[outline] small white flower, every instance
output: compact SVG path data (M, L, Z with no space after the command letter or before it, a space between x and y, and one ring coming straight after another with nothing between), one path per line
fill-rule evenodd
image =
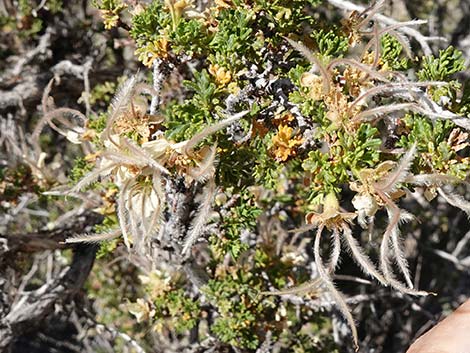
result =
M359 224L366 229L367 223L366 217L373 217L379 208L379 207L374 197L370 194L363 194L357 193L352 200L353 205L357 211Z
M352 203L356 210L363 213L368 216L373 216L379 208L377 203L375 199L372 195L368 194L356 194L352 200Z

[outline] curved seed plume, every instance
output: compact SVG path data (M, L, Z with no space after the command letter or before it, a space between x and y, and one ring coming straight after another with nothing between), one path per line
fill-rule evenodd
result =
M316 234L314 244L314 250L315 262L319 276L326 288L332 296L335 302L338 309L346 320L351 330L355 347L358 348L358 338L357 331L354 320L351 314L351 311L341 293L335 287L332 280L322 262L320 255L320 240L323 229L323 227L319 227Z
M314 279L306 282L294 287L288 288L283 290L267 291L263 291L258 294L262 295L302 295L311 292L320 290L322 284L322 280L318 278Z
M148 186L140 186L138 193L141 196L140 201L140 215L136 215L140 220L142 231L138 233L144 235L138 239L142 239L140 245L136 244L136 250L139 251L139 245L143 246L146 241L156 232L158 226L163 218L163 208L164 198L163 191L161 191L161 176L157 170L152 176L152 185ZM147 218L147 216L150 211L151 216Z
M382 74L374 70L374 69L367 65L360 63L353 59L341 58L337 58L339 59L335 59L330 62L326 69L328 71L332 71L336 66L345 65L355 67L366 73L370 76L378 80L385 82L389 82L390 80L388 79Z
M406 178L405 182L408 183L420 186L439 186L443 185L452 184L463 183L464 181L454 176L442 174L419 174L417 175L411 175Z
M410 169L416 153L417 148L417 144L415 142L411 148L407 151L400 161L398 165L395 170L390 173L380 181L374 184L374 188L378 191L385 194L389 194L397 190L397 184L401 183L405 181L409 174L409 169Z
M148 166L162 173L169 175L171 174L170 171L153 159L149 153L129 139L125 137L122 138L123 146L125 147L135 154L135 157L140 157L140 160Z
M153 96L158 96L159 94L155 88L148 84L142 82L140 83L135 84L133 95L135 96L143 94L147 94Z
M443 197L445 201L449 203L451 205L460 209L466 213L470 218L470 202L465 199L461 196L455 193L450 192L446 191L442 188L439 187L437 190L441 197Z
M192 224L188 235L184 243L182 253L184 255L188 253L201 234L204 226L206 224L207 220L211 207L212 202L216 187L215 182L212 177L208 182L204 190L204 196L205 198L198 210L194 220Z
M392 209L387 206L387 210L389 218L389 224L385 232L390 232L390 238L394 252L394 257L400 270L402 273L409 288L413 288L413 284L411 280L411 275L409 269L408 263L406 260L404 252L402 247L400 243L399 234L399 228L400 220L402 219L400 211L398 207Z
M401 91L410 91L410 89L412 93L420 93L425 94L422 90L417 91L417 88L421 87L436 86L442 86L448 84L447 82L436 81L434 82L430 81L418 82L403 82L393 82L387 83L373 87L363 93L353 101L348 108L350 112L357 104L359 104L367 98L372 97L379 94L386 93L397 93Z
M126 201L128 197L128 189L130 184L132 180L130 179L125 182L123 186L120 190L117 200L117 213L118 219L122 233L124 242L127 248L130 249L131 245L129 239L128 226L129 228L126 206Z
M127 155L121 152L110 150L106 150L100 154L100 157L116 163L117 164L126 166L136 166L142 168L148 165L149 164L145 161L139 160L132 156Z
M434 102L431 102L432 106L428 108L421 106L418 104L410 110L425 115L431 118L447 120L451 120L453 122L457 125L467 130L470 130L470 119L461 116L453 113L447 110L445 110ZM433 110L429 110L432 108Z
M329 273L333 273L337 266L339 261L341 249L341 242L340 235L337 229L335 228L332 233L332 243L333 247L331 252L330 259L329 263L326 266L328 270Z
M68 237L65 241L66 244L81 243L99 243L99 242L111 240L116 238L121 234L121 230L120 229L116 229L110 232L100 233L91 234L77 235L73 237L69 238Z
M111 164L97 169L95 169L89 173L78 182L68 193L77 192L79 191L83 188L87 186L98 179L101 176L106 175L110 173L112 169L113 169L119 166L116 162Z
M373 37L370 41L374 43L375 48L374 53L374 60L372 66L374 69L378 66L380 58L381 51L382 51L380 38L378 29L378 25L374 22L373 31ZM367 52L365 49L363 53L364 53L362 57L364 57L364 56Z
M132 76L127 80L118 88L117 92L112 100L110 107L111 107L110 113L107 119L106 126L103 131L101 135L101 141L109 140L113 142L113 139L109 137L112 136L113 126L117 118L127 109L130 102L134 94L134 89L137 83L137 79L136 76Z
M186 155L191 155L194 147L203 140L207 137L237 121L250 112L246 110L236 114L232 116L207 127L200 132L193 136L191 139L184 143L183 152Z
M401 33L395 32L396 30L404 27L415 26L428 23L424 20L412 20L410 21L402 22L390 25L377 31L377 35L379 38L387 33L394 36L398 35L402 38L396 40L401 41L404 37L408 44L408 45L404 45L400 42L405 51L411 53L409 46L409 42ZM377 46L376 41L373 37L366 45L363 50L364 55L369 50L372 45ZM374 36L375 38L375 33Z
M292 40L286 37L283 37L291 46L301 54L308 60L317 67L323 79L323 94L328 94L331 89L330 80L331 82L331 76L328 71L320 61L306 46L301 43Z
M55 78L51 78L44 90L41 100L41 105L43 114L46 114L49 109L49 102L48 102L52 86L55 80Z
M422 34L417 30L411 27L403 27L398 29L398 30L415 39L421 47L424 53L424 55L428 56L433 54L432 50L428 43L429 41L436 40L446 40L445 38L435 37L429 37ZM364 11L364 7L353 3L347 0L328 0L328 3L338 8L349 11ZM398 23L398 22L386 16L381 14L375 13L373 16L374 19L381 23L388 25L392 25Z
M370 121L392 112L404 110L409 110L429 117L434 119L438 119L451 120L458 125L467 129L470 129L470 123L463 118L457 115L450 115L445 112L435 112L421 106L417 103L409 102L411 103L404 103L392 104L369 109L360 113L353 118L352 121Z
M371 261L365 254L363 250L360 246L357 240L353 237L351 229L347 226L343 226L343 241L350 251L352 255L352 257L360 267L365 274L374 278L378 280L383 285L387 286L388 284L382 274L377 270L375 266Z
M159 201L158 213L156 215L156 220L157 224L160 224L163 219L163 213L165 209L166 200L166 196L163 190L162 185L162 181L160 173L156 170L152 175L152 188L153 190L156 194Z
M358 29L360 29L369 23L373 18L381 9L383 6L385 2L384 0L378 0L380 1L373 2L369 7L364 9L360 15L359 14L360 17L365 15L365 17L362 21L358 23L357 28Z
M68 108L58 108L51 111L45 113L43 117L37 123L33 132L31 136L33 143L39 145L39 139L40 135L46 124L50 126L53 130L57 132L61 135L67 138L72 142L75 142L68 138L68 132L58 127L53 121L54 118L58 120L65 126L77 134L81 134L87 121L88 120L84 114L77 110ZM82 123L83 126L78 128L73 124L68 121L62 115L68 114L79 119Z
M396 212L392 214L392 218L388 227L383 236L380 248L380 267L385 279L390 285L390 286L403 293L418 296L425 296L430 294L429 292L416 290L405 286L397 280L395 278L390 261L390 247L392 232L392 227L398 226L400 218L400 213Z
M216 159L217 143L212 146L206 146L209 150L209 151L202 161L198 166L198 168L194 168L190 170L188 174L195 180L199 182L205 182L215 171L214 166Z
M399 32L395 30L392 30L388 33L392 36L398 41L404 50L409 59L413 59L413 57L411 45L410 41L404 34ZM425 22L427 21L422 21Z
M144 237L142 238L146 239L147 231L147 230L149 226L149 222L147 219L146 214L146 210L148 206L150 203L150 199L151 187L146 187L142 186L141 185L139 195L140 193L140 212L142 227L144 230Z
M133 246L133 251L139 254L143 254L145 252L143 250L146 244L146 228L145 205L147 201L147 194L146 189L137 183L129 190L129 196L127 201L126 206L128 210L132 234ZM137 205L139 196L140 198L140 205Z
M354 122L369 122L379 118L383 118L384 115L394 112L403 110L410 109L415 106L415 103L400 103L396 104L392 104L369 109L362 112L356 115L351 121Z

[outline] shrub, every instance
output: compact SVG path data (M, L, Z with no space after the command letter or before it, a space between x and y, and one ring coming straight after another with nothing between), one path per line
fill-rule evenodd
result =
M326 21L315 11L320 1L216 0L199 9L189 0L155 0L147 5L131 5L118 1L97 1L106 27L129 27L139 61L152 71L152 85L136 74L122 83L104 116L87 119L79 129L71 129L61 116L63 112L83 118L80 112L46 109L42 120L73 142L89 144L93 153L77 160L69 177L76 183L65 192L49 192L75 196L83 192L99 194L106 206L100 209L108 222L95 234L69 238L66 243L115 241L103 251L112 252L121 238L130 258L142 271L143 293L127 307L137 320L159 331L195 332L200 341L215 339L219 344L252 351L279 341L284 350L294 346L297 352L332 351L326 315L308 308L325 296L330 296L350 326L354 346L359 344L351 310L332 280L344 247L365 275L398 292L419 297L430 293L414 287L400 236L400 224L413 220L415 213L402 207L402 200L413 191L420 191L430 202L438 193L450 204L469 213L470 203L449 188L465 181L470 169L469 159L463 154L468 145L468 93L454 76L464 69L462 54L452 46L431 57L427 43L414 34L422 21L398 23L377 19L381 2L334 23ZM368 244L373 241L381 243L375 254ZM325 255L326 239L331 240L329 255ZM296 306L295 296L302 296L300 309Z

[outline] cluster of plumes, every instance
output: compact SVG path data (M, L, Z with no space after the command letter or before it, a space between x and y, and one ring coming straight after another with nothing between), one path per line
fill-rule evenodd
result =
M405 154L398 163L390 161L383 162L374 169L365 169L361 171L360 181L350 184L351 189L357 192L352 201L356 209L354 213L342 211L338 200L335 194L329 194L324 198L322 213L310 212L306 217L307 226L296 231L304 232L312 229L316 229L314 244L315 262L319 277L326 288L336 301L337 305L350 325L356 345L357 345L357 334L350 311L342 295L334 286L331 277L339 261L342 243L365 274L375 279L383 285L391 287L403 293L419 296L426 296L428 292L418 290L414 288L408 266L400 240L399 224L413 219L413 215L397 206L396 200L406 193L400 188L405 184L419 186L431 186L436 187L440 195L450 204L461 209L470 215L470 203L460 196L445 190L443 186L461 181L454 177L440 174L421 174L415 175L409 172L416 154L416 144ZM352 234L351 226L356 218L361 226L366 227L373 224L375 214L380 208L387 211L389 221L382 238L380 248L379 271ZM332 248L330 258L327 264L323 263L320 253L320 240L325 230L331 232L332 242ZM406 285L400 282L393 272L392 262L396 264L406 282ZM293 288L288 293L305 292L307 288L303 285L297 289ZM313 282L312 286L317 287L319 282ZM275 292L269 294L284 294Z
M429 294L414 288L399 237L399 225L413 218L411 214L397 206L397 200L405 194L403 184L435 188L446 201L470 214L470 204L461 197L444 190L442 186L459 182L457 178L441 174L425 174L413 175L410 171L417 149L415 143L403 156L399 162L385 161L374 168L360 170L356 180L350 182L350 189L357 193L352 201L356 213L343 212L335 194L328 194L323 201L322 213L312 212L306 215L307 226L295 231L301 232L316 229L314 244L315 262L319 277L324 286L332 296L351 327L354 340L357 347L357 334L351 313L341 293L335 288L331 276L337 266L341 251L342 242L364 273L374 278L382 284L411 295L425 295ZM326 117L335 129L354 134L362 123L373 123L387 116L396 116L411 111L432 119L447 119L466 129L470 129L470 121L443 108L428 96L425 88L449 84L445 82L412 82L405 75L381 67L380 52L381 48L380 39L386 33L396 38L410 56L409 41L397 29L421 24L422 21L403 22L380 29L377 24L369 25L382 3L378 3L361 14L355 12L345 24L350 33L350 44L359 43L361 38L368 36L372 37L365 46L360 60L349 58L338 58L326 63L303 45L286 38L290 44L313 64L312 70L301 77L301 85L309 88L309 98L324 102L326 109ZM380 249L379 270L366 254L352 234L351 227L355 221L364 228L372 227L377 210L387 210L388 224L382 237ZM327 265L323 263L320 253L320 240L325 231L331 232L332 241L331 255ZM309 284L283 291L264 293L281 295L306 292ZM394 273L392 262L396 264L407 284L402 284ZM373 99L381 97L393 98L383 105L383 100ZM335 78L339 75L345 78L345 83L340 83ZM318 287L318 281L313 281L311 287Z
M159 129L154 129L163 122L163 118L146 114L148 106L141 95L145 93L156 95L152 87L138 82L134 76L123 84L112 102L104 130L100 134L97 150L93 155L97 166L86 175L71 189L65 194L75 194L98 179L112 181L119 190L116 197L116 211L119 222L119 228L107 233L79 236L67 240L68 243L79 242L94 242L108 240L122 235L124 243L131 252L143 255L150 254L151 239L160 237L159 226L163 220L166 203L165 188L168 178L183 177L187 186L197 183L205 184L202 194L204 198L185 238L182 250L183 255L187 255L195 242L201 234L208 215L215 191L214 179L217 145L196 147L201 142L210 135L239 120L246 112L240 113L220 121L206 128L188 140L177 143L167 140ZM82 136L88 137L85 131Z
M84 131L86 117L80 112L73 109L55 107L53 100L49 96L54 80L53 78L46 87L43 94L41 107L43 116L36 124L32 134L25 134L22 128L10 117L0 121L0 147L4 148L7 164L13 164L23 163L31 169L31 173L37 184L42 188L47 188L56 181L63 182L67 180L61 169L62 165L57 161L46 164L47 153L43 151L40 141L41 134L44 128L48 126L53 130L67 138L71 143L79 143L78 138ZM84 146L85 150L88 146Z

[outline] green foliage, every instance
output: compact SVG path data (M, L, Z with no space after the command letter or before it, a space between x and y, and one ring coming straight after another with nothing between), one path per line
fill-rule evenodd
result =
M417 161L419 171L429 173L440 173L454 176L462 180L466 179L470 172L470 162L468 158L462 158L456 153L467 146L466 142L468 135L460 129L456 128L454 124L449 121L437 121L433 123L426 119L412 114L407 114L403 120L403 125L406 132L401 137L398 145L408 148L413 144L417 142L417 148L421 157Z
M194 327L199 319L197 315L201 311L199 301L189 297L185 293L184 289L176 289L178 290L173 290L163 295L153 298L153 303L155 306L155 325L159 326L162 325L168 325L176 330L176 332L183 332L189 330Z
M424 58L421 70L416 74L420 80L431 80L440 81L449 79L451 75L463 70L465 69L463 55L460 51L451 46L446 49L439 51L439 56L437 57L432 56Z
M93 6L94 6L102 10L117 12L122 11L122 9L126 7L124 3L122 1L118 0L93 0L92 2Z
M254 8L259 12L263 11L265 14L267 22L265 25L269 28L276 29L277 32L285 35L294 32L299 32L299 29L306 25L312 25L314 21L311 15L310 17L305 10L306 6L310 5L311 8L314 8L321 3L321 0L276 0L272 1L268 0L256 0Z
M98 117L93 117L89 120L88 125L88 126L90 129L95 130L96 133L101 133L104 129L106 125L107 115L108 114L102 113L97 116Z
M79 157L74 160L74 165L71 170L69 175L69 179L72 186L73 185L79 181L94 168L94 164L88 161L84 158L83 157Z
M120 19L120 15L123 10L127 8L127 5L120 0L92 0L92 4L96 7L101 10L101 12L105 28L110 29L118 25Z
M16 8L15 9L16 13L9 16L1 14L0 17L0 28L6 32L15 31L21 39L27 39L36 38L39 32L43 31L45 21L45 17L47 13L54 15L58 14L62 8L62 0L48 0L43 3L29 0L20 0L15 3ZM41 8L38 14L37 9ZM40 3L42 6L38 7Z
M262 302L257 295L256 288L254 285L257 281L253 274L240 269L222 278L215 280L210 280L204 289L204 292L211 304L215 306L220 316L216 318L214 323L211 328L213 332L221 341L241 348L256 349L259 344L259 336L263 334L261 330L263 315L272 310L272 307L262 305Z
M309 333L311 331L317 332L319 328L317 325L313 325L307 329L305 329L301 332L297 332L294 336L290 333L286 333L285 337L281 337L281 340L285 339L287 341L293 344L289 347L293 353L318 353L322 352L327 353L339 353L339 350L335 346L333 339L326 339L322 342L315 342L311 337Z
M463 116L470 117L470 82L467 80L464 85L463 89L462 90L462 96L459 103L455 102L454 103L459 114Z
M212 111L213 107L220 102L215 98L216 93L218 92L216 84L212 81L207 71L203 70L200 72L194 72L194 80L190 81L184 81L185 86L194 92L194 94L191 100L196 108L204 113L208 114Z
M380 57L382 64L393 70L405 70L409 68L411 64L409 59L405 57L402 57L403 48L399 41L395 38L388 34L385 34L381 39L381 43L382 49Z
M97 252L96 257L97 259L101 259L110 256L116 249L120 240L118 239L113 239L115 240L105 241L100 244L100 247Z
M245 192L245 196L241 197L235 206L231 208L229 213L223 218L222 223L223 234L220 236L213 235L210 240L213 254L218 259L222 259L226 254L230 254L235 261L242 253L248 249L248 244L242 242L240 236L243 231L249 232L254 231L257 223L256 221L262 210L254 204L247 193Z
M152 3L140 13L132 17L132 22L130 34L137 43L139 45L152 40L159 34L160 29L168 25L170 20L167 13L165 11L161 1L152 1Z
M253 159L255 159L254 163L253 176L256 182L256 184L260 184L269 189L275 190L280 178L280 175L285 166L275 161L269 154L269 148L272 134L268 134L262 140L261 138L254 141L253 144L257 150L259 154Z
M342 57L348 48L348 38L342 35L337 33L334 30L326 31L323 29L312 31L311 37L315 40L318 51L325 60L332 58Z
M250 25L254 19L254 14L242 9L234 11L222 11L217 30L210 43L210 48L216 53L214 58L211 61L220 65L235 69L240 66L242 56L252 49L253 41L251 34L253 30Z
M4 167L0 168L0 200L7 202L16 202L21 195L28 192L39 193L41 189L32 174L30 167L21 163L15 168L6 168ZM0 210L2 207L2 203L0 203Z
M422 80L449 81L452 75L465 69L463 53L451 46L444 50L440 50L438 57L431 56L429 57L425 57L421 68L417 73L417 77ZM435 87L431 90L433 99L437 102L443 101L442 99L449 99L451 105L455 101L460 85L457 81L450 81L448 85L439 87Z
M208 37L205 26L200 21L191 19L186 21L180 21L174 31L172 31L169 38L172 44L172 50L177 55L185 54L192 57L196 55L200 55L208 45Z
M338 132L338 143L334 146L326 153L316 150L309 152L308 157L302 164L303 169L312 173L313 179L313 189L309 199L312 200L319 194L338 193L341 191L341 185L347 182L350 178L350 173L356 174L361 169L374 166L379 160L380 155L378 150L382 143L378 137L378 130L368 124L364 124L359 127L356 135L347 134L349 133Z
M256 177L252 169L254 164L256 171L257 163L265 160L258 160L259 154L255 152L252 148L245 146L238 147L229 143L225 143L220 146L221 150L217 172L217 180L218 184L229 188L234 187L240 189L247 185L252 184L252 180Z
M150 67L155 59L159 57L166 57L168 53L168 33L164 31L165 26L169 26L171 19L169 15L165 10L161 1L153 1L150 5L141 12L132 17L132 21L130 33L131 37L135 40L137 48L136 53L141 61L146 65Z
M97 260L89 277L86 284L86 288L90 299L93 300L93 305L97 311L96 320L104 325L113 327L134 337L144 336L141 333L144 329L142 325L133 320L131 315L129 315L123 304L123 299L130 301L134 301L138 298L143 295L142 290L134 285L138 274L137 268L121 261L118 261L111 265L107 258Z
M193 92L193 96L182 103L173 102L167 106L166 111L167 117L165 124L168 129L166 132L167 138L177 141L187 140L191 137L206 124L212 120L211 118L214 107L221 102L217 97L220 91L205 69L199 72L194 72L194 80L190 81L184 81L184 85Z
M329 352L328 348L322 351L324 342L332 349L332 341L318 342L314 344L300 341L304 333L304 328L308 332L317 332L328 324L324 318L310 311L301 309L301 315L309 318L310 325L304 326L298 315L298 307L287 302L278 303L274 297L260 295L260 291L265 290L266 276L277 287L282 288L286 286L286 278L291 275L294 266L291 262L281 260L275 253L274 246L267 246L263 248L258 247L248 255L247 260L228 267L218 264L215 273L215 278L210 280L202 290L208 301L217 311L216 319L210 327L211 332L221 341L236 347L253 351L265 340L267 331L271 331L273 341L284 341L281 346L289 350L295 341L299 349L303 349L307 352L308 347L315 347L317 352ZM299 281L305 281L305 273L299 277Z

